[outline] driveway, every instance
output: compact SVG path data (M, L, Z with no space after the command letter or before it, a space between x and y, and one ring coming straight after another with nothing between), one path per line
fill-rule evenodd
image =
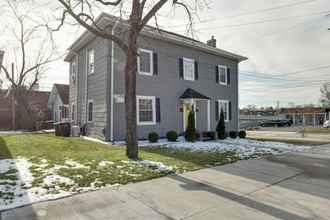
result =
M14 220L19 219L30 220L38 219L57 220L61 219L65 220L110 219L190 219L222 219L226 220L237 219L265 220L272 219L302 220L313 219L330 219L330 145L316 147L308 153L296 153L274 156L264 159L241 161L233 164L186 173L182 175L175 175L120 187L116 189L106 189L82 194L55 201L46 202L20 208L2 213L0 220Z

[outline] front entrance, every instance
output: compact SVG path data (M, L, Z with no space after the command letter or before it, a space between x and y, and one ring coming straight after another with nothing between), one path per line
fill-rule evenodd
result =
M193 111L194 111L195 115L194 113L195 119L195 127L197 127L196 124L196 103L193 101L189 102L187 102L183 104L183 116L184 124L183 122L184 126L184 130L185 132L188 125L188 117L190 112Z

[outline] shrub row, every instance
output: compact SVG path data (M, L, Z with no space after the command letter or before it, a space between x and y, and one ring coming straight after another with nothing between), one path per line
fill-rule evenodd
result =
M202 140L216 140L216 132L204 132L200 134L199 132L195 132L194 138L196 138L192 141L196 140L200 140L202 137ZM241 138L246 138L246 131L242 130L238 132L234 131L230 131L227 135L225 132L223 140L224 139L228 136L234 139L238 137ZM167 131L166 138L171 142L176 142L178 138L178 133L175 131L169 131L168 133ZM157 143L159 139L159 137L158 133L154 132L150 132L148 135L148 138L149 142L153 143ZM190 141L191 136L190 134L189 139L185 139L188 141ZM187 135L185 135L183 136L187 137ZM220 137L217 138L221 139Z

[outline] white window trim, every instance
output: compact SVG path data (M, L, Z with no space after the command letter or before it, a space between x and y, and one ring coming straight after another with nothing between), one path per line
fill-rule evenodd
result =
M218 73L219 77L218 75L219 79L219 84L224 85L228 85L228 78L227 80L228 76L228 67L224 65L218 65L219 71ZM221 73L220 69L222 68L225 69L225 82L221 82Z
M144 52L149 54L150 60L150 72L146 72L140 71L140 56L138 56L138 61L137 59L138 65L138 73L141 75L145 75L152 76L153 74L153 51L145 49L140 48L139 51L140 52Z
M95 51L92 47L91 49L88 49L87 52L87 62L88 60L87 65L87 69L88 75L91 75L95 73ZM93 51L93 59L94 57L93 62L93 71L90 71L90 52Z
M87 114L87 121L89 122L93 122L94 120L94 101L90 99L89 101L88 99L87 108L87 112L86 110ZM93 120L89 120L89 104L92 103L93 104L92 119Z
M193 59L183 57L183 79L186 80L191 81L195 81L195 60ZM193 64L193 78L187 78L185 72L185 67L184 69L185 65L184 66L185 62L192 62Z
M221 107L221 103L225 103L227 104L226 107L227 109L226 110L227 114L226 115L225 122L229 122L229 100L218 100L218 114L220 119Z
M137 124L140 125L156 125L156 97L154 96L137 96ZM141 99L147 99L152 100L153 120L149 122L140 122L139 113L139 100Z

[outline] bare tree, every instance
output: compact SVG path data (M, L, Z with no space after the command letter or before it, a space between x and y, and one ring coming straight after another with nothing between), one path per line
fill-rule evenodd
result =
M137 45L138 37L142 30L152 18L155 18L156 24L157 26L157 14L160 9L164 7L166 3L172 4L172 8L178 6L182 7L187 13L189 21L188 27L192 27L193 19L192 11L196 10L207 3L203 0L199 1L197 0L183 1L177 0L133 0L129 1L123 0L57 0L62 5L63 9L60 26L55 29L57 30L64 24L66 16L69 15L78 23L90 32L97 36L113 41L123 50L126 56L125 75L125 104L127 155L130 159L138 159L138 151L136 131L137 127L136 114L136 83L137 61L138 52ZM93 8L97 8L104 11L117 9L121 14L125 11L123 7L124 4L130 8L129 15L125 22L128 26L124 39L114 34L107 28L102 28L97 25L93 13Z
M321 86L320 93L321 91L321 96L320 101L324 108L325 107L330 107L330 83L325 83Z
M45 72L47 65L61 57L55 57L57 53L55 44L53 40L52 33L46 27L29 16L30 12L22 9L26 6L21 2L8 0L6 6L6 13L2 13L3 15L0 20L1 24L4 28L2 36L7 36L7 41L11 42L1 46L5 51L4 62L0 64L0 75L13 98L13 102L20 108L19 116L20 114L25 120L30 119L30 125L33 121L32 110L29 105L28 99L28 95L34 86L38 84L40 79Z

